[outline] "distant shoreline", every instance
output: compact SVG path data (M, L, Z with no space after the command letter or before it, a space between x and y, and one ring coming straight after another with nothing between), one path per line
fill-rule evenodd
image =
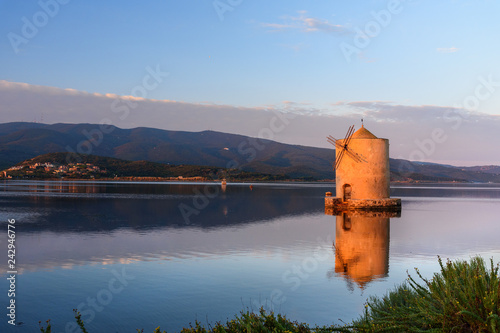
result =
M79 178L32 178L28 179L18 178L0 178L0 180L7 181L49 181L53 182L58 181L70 182L74 181L83 182L151 182L156 182L187 183L221 183L222 180L200 179L202 177L196 177L180 179L177 178L173 179L158 177L119 177L115 178L101 178L97 179ZM255 183L328 183L335 184L335 180L328 179L316 180L303 180L299 179L277 180L262 180L256 179L254 180L243 180L227 181L228 184L233 183L242 183L246 184ZM391 181L391 184L500 184L500 183L495 183L487 182L481 183L477 182L457 181Z
M79 178L32 178L28 179L24 178L0 178L0 180L7 181L63 181L67 182L76 181L99 182L107 182L111 181L124 182L164 182L187 183L221 183L223 180L199 179L191 179L187 178L181 179L173 179L157 177L119 177L117 178L101 178L97 179ZM262 180L256 179L254 180L243 180L227 181L228 184L233 183L335 183L335 180L302 180L298 179L280 180Z

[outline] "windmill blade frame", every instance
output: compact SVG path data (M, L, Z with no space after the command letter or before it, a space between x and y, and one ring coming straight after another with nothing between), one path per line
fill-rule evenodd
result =
M337 169L341 162L345 153L348 152L348 145L352 137L352 135L354 132L354 125L353 125L349 128L343 143L343 150L342 150L338 159L338 161L336 161L336 164L335 169Z
M354 125L351 125L349 128L343 141L343 145L337 142L340 141L336 139L331 136L327 137L327 140L335 145L337 149L341 147L341 150L336 158L336 160L334 166L334 170L336 170L340 164L346 151L348 139L351 137L354 131Z
M354 125L351 125L348 130L344 139L341 144L337 139L330 135L327 137L327 141L331 144L335 146L336 149L340 149L340 151L337 155L336 160L333 166L334 170L338 169L343 158L346 154L350 157L357 162L366 162L366 159L358 154L349 149L349 144L352 138L354 131Z

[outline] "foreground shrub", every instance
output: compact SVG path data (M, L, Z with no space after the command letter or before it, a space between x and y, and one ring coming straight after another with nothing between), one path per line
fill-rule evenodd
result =
M435 273L432 279L425 279L416 268L416 273L424 283L419 283L409 275L408 282L396 288L381 299L372 297L368 302L366 311L363 317L354 323L353 330L364 332L500 332L500 288L499 265L494 266L492 258L489 271L486 267L484 260L480 257L474 257L469 261L447 261L445 265L439 257L440 273Z
M253 332L257 333L278 332L292 332L301 333L312 332L307 325L303 323L293 322L280 314L276 315L272 312L268 313L261 307L259 314L247 311L248 312L241 312L239 316L225 324L218 323L213 327L207 329L203 327L197 322L195 327L185 328L180 332L185 333L207 333L212 332L216 333L235 332ZM159 329L154 333L160 333Z
M224 324L219 322L212 326L206 328L196 321L194 326L192 325L188 328L183 328L181 333L221 333L244 332L265 333L278 332L301 333L313 332L306 324L293 321L280 314L276 315L272 312L266 312L262 307L258 314L250 311L242 312L232 320L228 321ZM78 325L83 333L87 333L79 311L75 309L75 318ZM40 331L43 333L50 333L52 328L48 319L46 328L40 324ZM166 333L166 331L162 331L159 326L153 333ZM313 331L320 332L324 330L319 328ZM140 333L143 333L143 330L136 330ZM331 329L327 329L326 332L331 332Z

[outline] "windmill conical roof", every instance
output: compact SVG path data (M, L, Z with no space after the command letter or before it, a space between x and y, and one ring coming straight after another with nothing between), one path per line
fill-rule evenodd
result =
M378 138L363 126L361 128L354 133L353 132L352 139L376 139Z

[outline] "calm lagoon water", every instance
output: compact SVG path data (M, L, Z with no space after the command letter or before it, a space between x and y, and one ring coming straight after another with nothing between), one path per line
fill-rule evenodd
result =
M324 214L324 192L335 190L332 184L252 184L229 184L223 189L220 184L88 182L59 182L11 181L0 183L0 246L4 259L0 267L1 332L33 332L38 330L38 322L50 319L54 332L76 332L72 309L79 308L89 332L134 332L137 327L151 333L157 326L173 332L197 320L205 324L232 319L240 310L266 308L285 314L293 320L321 325L350 321L362 313L367 297L382 294L404 280L417 266L426 277L439 270L437 256L453 259L466 259L477 254L500 261L500 185L478 184L393 186L391 196L402 198L403 209L400 217L332 216ZM16 220L16 322L23 324L15 328L7 323L8 290L7 245L7 219Z

